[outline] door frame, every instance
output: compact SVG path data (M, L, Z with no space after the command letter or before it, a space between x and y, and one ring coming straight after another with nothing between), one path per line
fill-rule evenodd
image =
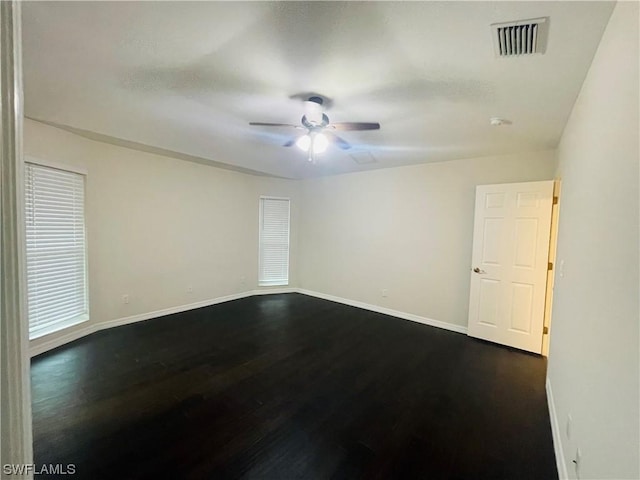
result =
M0 465L28 466L33 464L32 426L30 384L30 361L28 347L28 327L26 311L25 253L23 211L24 206L22 145L23 141L23 98L21 44L21 6L19 0L0 1L0 103L1 107L0 126L0 246L0 363ZM20 477L29 479L33 478L33 469L25 468L26 474ZM0 478L8 478L2 467Z
M551 226L549 244L549 255L548 262L552 264L553 268L547 272L544 318L543 324L544 328L543 333L541 355L548 357L549 352L551 329L551 319L552 311L553 293L556 271L558 267L556 263L558 227L561 186L561 180L557 177L554 181L552 212L551 215Z

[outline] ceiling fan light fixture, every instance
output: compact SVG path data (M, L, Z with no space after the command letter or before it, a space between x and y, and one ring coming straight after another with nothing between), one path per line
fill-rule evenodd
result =
M329 144L329 141L325 134L312 132L309 134L303 135L297 139L296 144L297 147L306 152L311 151L313 154L322 153L326 150Z
M321 133L319 133L314 136L313 143L313 153L323 153L327 149L329 142L326 136Z
M300 137L299 137L297 141L296 142L296 146L302 150L306 152L310 150L309 149L311 145L311 137L308 135L304 135Z
M310 97L304 104L304 114L308 122L312 125L320 125L322 122L322 98L318 97Z
M339 148L343 150L349 150L352 146L333 131L353 131L380 130L380 124L376 122L345 122L331 123L330 119L323 111L324 98L313 94L304 103L304 113L301 118L300 125L282 123L262 122L248 122L253 126L280 127L287 127L305 131L302 135L291 138L282 145L289 148L295 144L299 149L307 153L309 161L314 162L316 154L320 154L326 151L330 143L334 143ZM299 98L298 94L290 98Z
M323 112L322 105L313 101L304 101L304 105L306 119L310 124L315 125L321 125L323 118Z

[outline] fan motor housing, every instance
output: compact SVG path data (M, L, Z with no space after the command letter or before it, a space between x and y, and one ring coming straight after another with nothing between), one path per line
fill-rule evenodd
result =
M301 121L302 125L311 130L314 129L318 129L326 127L329 123L329 119L327 115L326 114L322 114L322 120L321 122L317 124L308 120L306 115L303 115Z

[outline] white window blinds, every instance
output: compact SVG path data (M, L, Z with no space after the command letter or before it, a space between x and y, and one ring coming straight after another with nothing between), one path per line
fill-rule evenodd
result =
M30 163L25 163L25 204L28 310L30 338L35 338L88 319L85 228L84 215L84 175L72 172Z
M259 285L263 286L282 285L288 285L289 257L289 235L290 203L289 199L262 197L260 201L259 250Z

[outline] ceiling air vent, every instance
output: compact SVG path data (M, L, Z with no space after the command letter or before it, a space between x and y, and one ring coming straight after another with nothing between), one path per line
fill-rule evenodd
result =
M538 18L534 19L492 24L491 26L495 52L497 57L507 57L540 53L541 54L545 53L548 27L548 18Z

